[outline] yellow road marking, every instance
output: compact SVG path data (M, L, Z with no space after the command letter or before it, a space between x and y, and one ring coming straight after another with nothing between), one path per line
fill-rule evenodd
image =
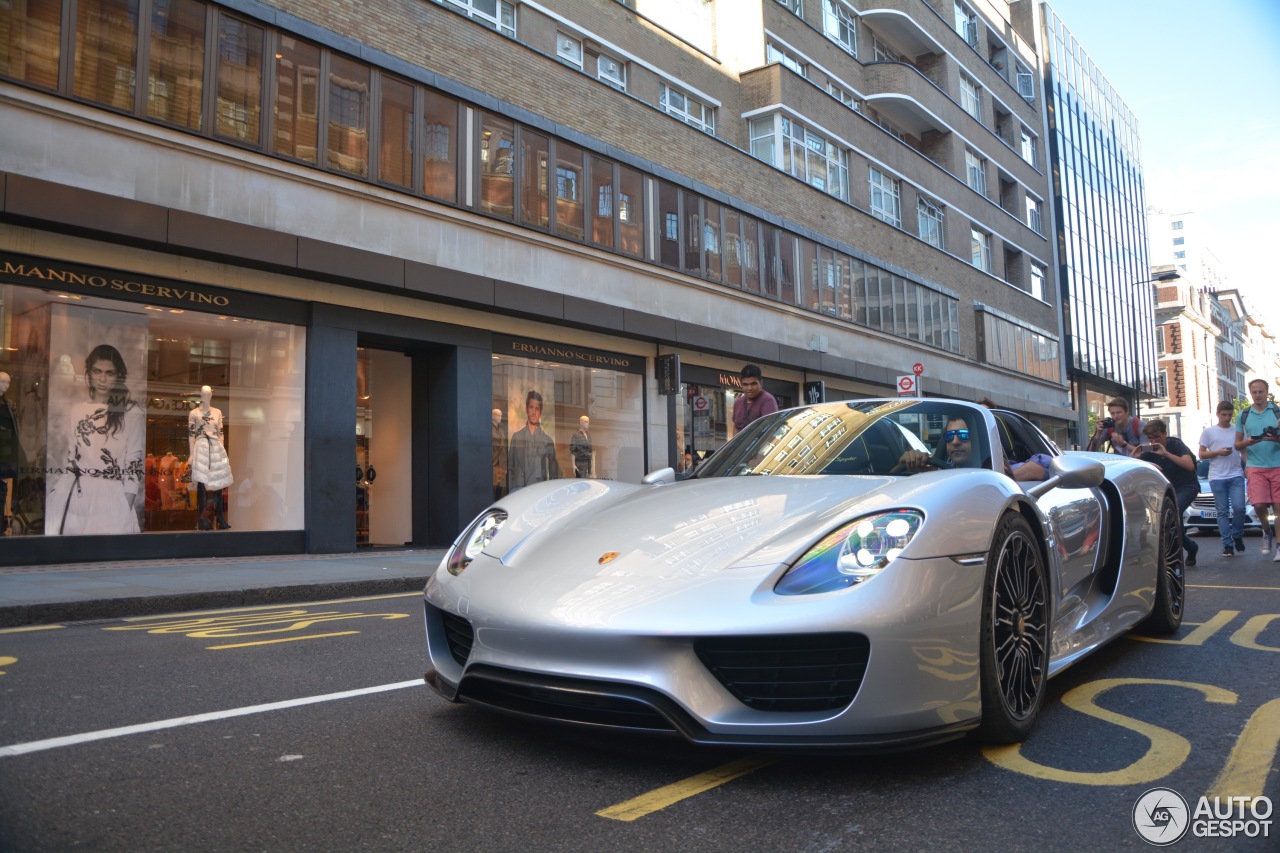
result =
M48 625L28 626L4 629L0 629L0 634L11 634L59 629L66 626L59 624L54 625Z
M320 601L280 603L272 605L265 605L237 608L224 608L202 611L186 611L176 614L167 614L156 616L128 617L119 620L125 622L139 622L160 619L171 619L177 616L196 616L212 614L251 612L266 610L277 610L286 606L303 606L312 607L317 606L410 597L421 598L423 593L419 591L403 593Z
M1263 591L1280 591L1280 586L1246 586L1224 585L1196 584L1187 584L1188 588L1230 590Z
M1222 610L1210 619L1202 623L1196 623L1188 622L1183 624L1199 626L1184 637L1177 639L1159 638L1133 634L1126 635L1130 640L1159 644L1165 644L1191 646L1203 645L1206 641L1238 615L1240 611L1230 610Z
M1149 783L1169 775L1181 767L1191 753L1191 744L1187 739L1167 729L1099 707L1094 701L1100 695L1116 687L1148 684L1181 687L1200 692L1207 702L1232 705L1239 701L1235 693L1212 685L1163 679L1135 678L1114 678L1085 683L1067 692L1061 699L1063 704L1077 711L1134 732L1148 740L1150 745L1142 757L1123 768L1106 771L1073 771L1040 764L1021 755L1021 744L982 747L982 755L999 767L1039 779L1083 785L1102 786L1123 786Z
M1225 767L1206 793L1210 797L1249 796L1255 798L1262 796L1274 760L1280 747L1280 699L1273 699L1260 707L1253 713L1235 744Z
M270 640L212 646L206 648L212 650L239 648L312 639L334 637L350 635L360 633L357 631L346 631L326 634L284 638Z
M0 666L9 666L18 662L18 658L9 656L0 656ZM0 670L0 675L6 674L5 670Z
M663 787L618 804L596 812L597 816L622 821L632 821L685 799L714 788L740 777L775 763L779 758L766 756L755 756L742 759Z

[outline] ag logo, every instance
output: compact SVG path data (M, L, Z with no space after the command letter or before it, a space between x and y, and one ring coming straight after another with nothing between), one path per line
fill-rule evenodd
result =
M1133 826L1140 836L1151 845L1166 846L1179 841L1186 833L1190 824L1190 813L1186 802L1182 796L1171 789L1161 787L1148 790L1138 799L1133 808Z

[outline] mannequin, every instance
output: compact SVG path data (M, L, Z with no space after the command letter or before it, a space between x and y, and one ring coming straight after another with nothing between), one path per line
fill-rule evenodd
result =
M206 385L201 387L200 402L189 414L189 432L191 479L197 486L197 529L210 530L215 522L217 529L230 529L223 514L222 491L232 484L233 479L228 458L223 443L223 412L211 404L212 388ZM205 512L211 505L215 516L212 524Z
M6 395L12 379L7 372L0 372L0 535L4 535L9 531L10 511L8 500L11 479L16 478L21 464L21 446L19 438L17 413Z

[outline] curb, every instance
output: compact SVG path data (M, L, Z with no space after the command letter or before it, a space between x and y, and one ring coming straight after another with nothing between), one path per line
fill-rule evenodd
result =
M422 591L426 583L427 575L354 581L195 592L152 596L140 596L0 607L0 628L13 628L69 622L124 618L243 606L268 606L360 596Z

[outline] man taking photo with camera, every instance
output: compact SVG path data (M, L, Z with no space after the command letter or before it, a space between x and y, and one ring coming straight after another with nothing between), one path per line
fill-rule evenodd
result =
M1236 449L1247 453L1246 471L1247 491L1262 526L1264 536L1261 553L1266 554L1274 550L1273 562L1280 562L1280 548L1276 548L1274 525L1269 522L1268 510L1272 509L1280 516L1280 428L1280 408L1268 399L1268 382L1259 378L1251 381L1248 386L1253 406L1242 410L1237 422Z
M1092 451L1130 455L1135 447L1142 444L1140 422L1130 417L1128 400L1116 397L1107 403L1109 417L1100 419L1094 434L1091 438L1086 449Z

